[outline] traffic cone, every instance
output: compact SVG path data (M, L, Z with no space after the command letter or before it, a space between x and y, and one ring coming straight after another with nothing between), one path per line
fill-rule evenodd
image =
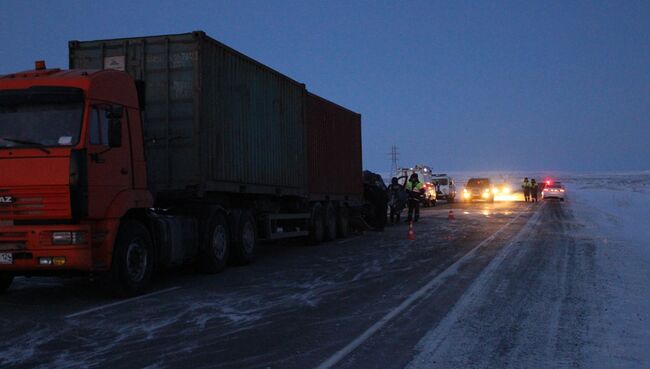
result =
M448 220L455 220L455 216L453 212L453 210L450 210L448 214Z
M408 234L407 235L407 240L415 240L415 238L413 226L413 221L409 222Z

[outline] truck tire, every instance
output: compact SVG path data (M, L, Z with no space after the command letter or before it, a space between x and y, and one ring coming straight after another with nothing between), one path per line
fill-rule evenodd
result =
M320 203L315 203L312 208L311 215L309 230L309 244L318 244L322 242L324 237L324 221L323 208Z
M226 266L228 260L231 247L231 239L228 224L225 216L220 212L218 212L210 218L206 228L207 231L203 240L200 254L199 267L201 272L209 274L215 274L221 272Z
M454 202L454 198L453 196L449 196L447 199L447 203L452 203Z
M13 281L14 277L13 275L5 272L1 272L3 273L0 273L0 294L3 293L9 288Z
M327 241L331 241L336 238L337 230L337 220L336 209L334 205L329 201L324 207L325 210L324 215L324 239Z
M337 236L340 238L344 238L349 235L350 223L350 219L349 210L346 206L342 206L338 208L337 217Z
M153 245L151 240L151 236L148 230L141 222L130 220L126 220L121 225L116 239L111 270L111 289L114 295L121 297L128 297L138 295L144 293L148 288L152 279L154 258Z
M236 242L233 242L232 252L230 256L230 261L235 265L246 265L253 261L257 242L257 225L254 217L250 211L242 211L237 221L236 238Z

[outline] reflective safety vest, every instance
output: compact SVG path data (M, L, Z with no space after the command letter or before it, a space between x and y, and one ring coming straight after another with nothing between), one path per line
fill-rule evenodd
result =
M530 182L526 181L524 181L522 185L522 188L526 189L526 188L530 189L532 186L532 184Z
M407 190L412 191L418 191L422 190L424 185L420 182L416 182L408 181L406 187Z

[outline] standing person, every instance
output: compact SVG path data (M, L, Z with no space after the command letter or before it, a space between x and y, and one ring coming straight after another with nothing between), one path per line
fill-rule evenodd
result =
M537 202L538 200L538 191L539 189L538 184L537 184L535 179L531 179L530 186L531 201L533 202Z
M401 212L404 207L406 200L406 194L404 191L404 186L399 184L399 179L407 177L403 176L398 178L397 177L393 177L390 184L388 188L389 195L390 219L390 224L396 224L400 222Z
M525 177L523 182L522 185L522 190L523 188L525 202L528 202L530 199L530 187L531 189L530 183L528 179L528 177Z
M424 195L424 185L419 180L417 173L413 173L410 177L406 185L406 189L409 193L408 206L408 217L407 221L413 221L417 222L419 219L419 214L420 202Z

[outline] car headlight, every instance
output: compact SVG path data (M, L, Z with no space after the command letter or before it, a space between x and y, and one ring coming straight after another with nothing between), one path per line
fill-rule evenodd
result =
M507 194L511 193L511 188L509 187L504 187L503 192Z

